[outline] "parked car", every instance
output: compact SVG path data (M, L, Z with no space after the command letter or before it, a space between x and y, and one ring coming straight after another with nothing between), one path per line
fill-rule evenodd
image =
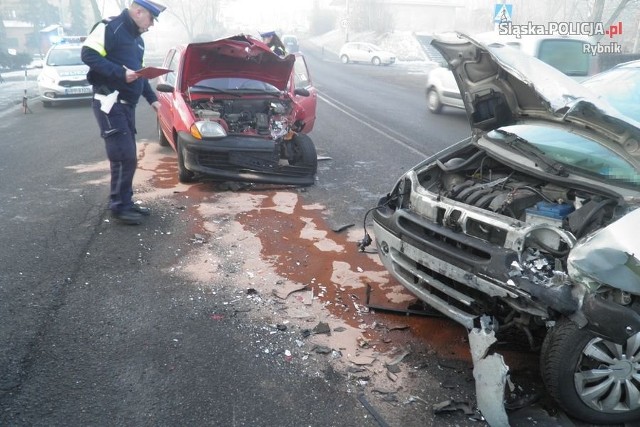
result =
M282 39L281 39L284 45L285 45L285 49L287 53L294 53L299 52L299 43L297 37L293 35L283 35Z
M371 43L359 42L348 42L342 46L339 52L339 56L342 63L347 64L351 62L358 62L369 63L375 65L389 65L395 63L396 57L393 53L386 51Z
M44 57L40 54L34 54L32 58L32 61L28 64L26 68L29 69L38 69L43 68L44 64Z
M582 84L606 100L624 114L637 121L640 121L640 60L637 60L617 65L582 82Z
M527 54L537 58L579 81L583 80L597 71L595 57L584 52L584 43L590 43L590 39L586 37L572 36L541 36L531 35L518 38L507 36L501 36L494 32L480 33L474 38L487 44L497 43L518 49ZM437 114L441 112L444 106L464 109L464 104L453 73L446 67L432 69L428 74L425 89L428 109L432 113Z
M81 57L82 39L78 38L64 39L51 47L46 55L42 69L37 79L38 91L44 107L48 107L58 103L82 100L88 100L92 98L92 85L86 80L86 75L89 70L88 66L82 62Z
M192 182L201 175L220 180L300 185L314 184L317 167L317 157L314 144L306 134L312 131L315 122L317 95L303 56L299 53L281 58L273 53L267 45L250 36L240 35L209 42L188 44L171 49L164 60L164 66L174 71L159 78L157 88L161 106L159 111L158 132L160 144L172 146L177 153L179 179L183 182Z
M540 351L541 375L550 394L566 412L589 423L637 423L640 418L640 245L635 232L640 226L640 124L625 116L587 88L538 59L502 45L486 45L465 37L455 40L440 39L433 42L458 76L473 135L420 163L401 177L373 212L375 241L381 261L393 277L422 301L471 330L485 314L493 318L497 337L519 335Z

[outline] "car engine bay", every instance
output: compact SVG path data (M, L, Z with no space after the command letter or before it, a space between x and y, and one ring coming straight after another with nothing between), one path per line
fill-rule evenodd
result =
M218 122L225 130L230 135L260 136L270 138L274 140L284 137L289 131L291 126L288 116L292 110L290 102L281 100L253 98L249 99L219 99L211 98L194 100L189 103L197 120L209 120Z

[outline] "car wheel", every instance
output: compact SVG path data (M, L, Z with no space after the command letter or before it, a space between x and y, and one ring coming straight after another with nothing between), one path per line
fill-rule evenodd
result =
M341 58L341 62L344 64L348 64L349 62L349 57L346 55L342 55Z
M170 145L169 141L164 134L162 130L158 119L157 122L157 128L159 144L161 146L166 147Z
M380 58L376 57L373 57L371 61L373 65L377 66L381 65L381 61Z
M599 423L624 423L640 420L640 364L640 332L629 338L625 344L619 345L595 336L587 330L579 328L567 318L556 322L553 332L547 335L541 362L542 377L550 394L564 410L573 416L588 422Z
M53 106L51 105L53 105L51 101L42 101L43 107L45 108L49 108Z
M293 153L289 161L290 165L307 166L314 175L317 171L317 154L315 146L311 138L303 134L297 134L291 141Z
M177 151L178 173L179 181L182 183L191 183L195 181L195 174L187 169L184 163L183 151L180 143L177 140L177 147L176 145Z
M430 112L434 114L438 114L442 111L443 105L437 92L435 89L432 88L427 91L427 96L428 108Z

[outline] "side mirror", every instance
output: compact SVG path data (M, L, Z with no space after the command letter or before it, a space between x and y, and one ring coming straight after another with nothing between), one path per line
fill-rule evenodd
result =
M294 94L297 95L306 97L310 96L310 91L304 88L299 88L294 90Z
M161 83L156 86L157 91L162 92L169 93L173 93L175 89L172 85L165 83Z

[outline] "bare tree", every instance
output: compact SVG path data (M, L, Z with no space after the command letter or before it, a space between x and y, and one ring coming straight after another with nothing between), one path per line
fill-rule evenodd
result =
M166 12L174 17L180 24L186 32L190 41L194 40L199 34L212 34L217 30L218 24L218 10L219 6L217 0L170 0L164 2L167 6Z

